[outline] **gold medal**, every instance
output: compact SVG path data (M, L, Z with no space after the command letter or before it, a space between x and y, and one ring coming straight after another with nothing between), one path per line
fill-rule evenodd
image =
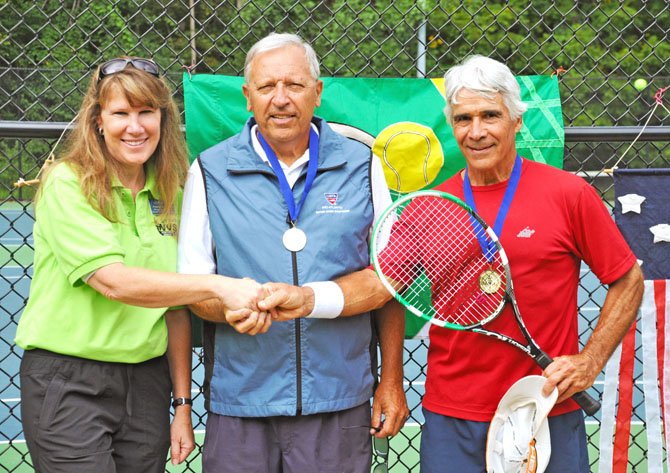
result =
M502 284L502 280L499 274L495 271L491 269L488 269L481 273L479 280L479 284L480 288L484 293L489 294L494 294L501 288Z

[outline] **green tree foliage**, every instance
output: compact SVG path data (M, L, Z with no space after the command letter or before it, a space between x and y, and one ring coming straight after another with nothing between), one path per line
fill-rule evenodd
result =
M294 31L311 40L321 58L324 76L411 77L416 75L416 60L420 44L419 27L425 21L427 76L440 77L446 68L472 53L490 55L506 62L518 74L548 74L561 66L568 70L562 77L569 97L577 106L566 103L568 123L583 125L613 125L629 116L628 106L636 93L630 80L641 76L650 81L650 88L669 78L665 62L670 52L667 30L670 19L670 7L664 2L567 1L563 0L453 2L430 0L311 0L237 1L171 0L48 0L44 1L6 0L0 6L0 67L4 68L2 92L12 96L0 106L1 119L44 120L66 120L76 108L88 73L102 60L123 54L154 57L166 70L177 89L183 65L190 65L195 52L196 71L241 75L246 51L257 39L272 31ZM598 103L607 113L597 110Z
M272 31L297 32L312 42L321 60L324 76L417 77L417 56L424 50L426 77L440 77L449 66L474 53L489 55L505 62L518 74L550 74L561 66L568 71L561 75L561 90L566 126L640 125L651 105L653 92L670 82L666 61L670 54L667 26L670 22L670 6L665 2L632 1L513 0L507 1L385 0L40 0L0 0L0 120L69 121L75 114L91 71L103 60L122 55L153 57L164 69L175 90L175 97L181 102L181 78L184 67L194 65L197 73L242 74L246 51L258 39ZM44 159L45 141L32 139L23 146L24 162ZM0 150L0 170L10 169L7 161L16 148ZM635 78L646 78L650 86L641 93L631 86ZM656 116L649 124L662 124Z

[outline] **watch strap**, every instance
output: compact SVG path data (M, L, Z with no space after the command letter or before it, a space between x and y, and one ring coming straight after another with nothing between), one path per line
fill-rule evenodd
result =
M171 405L175 408L182 405L192 405L193 403L192 399L191 398L179 397L180 398L176 398L173 400Z

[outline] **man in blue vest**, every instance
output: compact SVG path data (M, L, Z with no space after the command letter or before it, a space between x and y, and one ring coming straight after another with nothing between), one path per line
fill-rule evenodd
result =
M312 47L294 34L271 34L254 45L246 57L243 91L252 116L240 133L203 152L192 167L186 184L179 247L179 271L183 273L216 273L231 277L250 277L262 282L278 281L298 285L332 280L369 266L368 241L375 216L391 202L379 160L363 145L338 134L322 119L314 116L314 108L319 106L323 84L319 79L319 64ZM371 433L381 438L397 434L409 413L402 384L403 311L393 302L376 314L343 312L343 295L335 282L319 282L310 286L327 303L317 307L305 318L274 324L268 314L249 309L225 314L216 299L196 305L191 309L206 321L204 338L206 407L208 411L203 459L203 472L370 472ZM374 393L372 412L370 404L375 380L375 324L379 335L382 356L380 381Z

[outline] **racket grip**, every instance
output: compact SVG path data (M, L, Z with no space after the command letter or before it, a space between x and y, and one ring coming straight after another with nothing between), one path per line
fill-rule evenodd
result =
M592 416L602 407L600 402L584 391L573 394L572 399L583 409L585 413ZM550 364L552 363L553 359L541 350L538 351L535 356L535 360L543 370Z
M576 393L571 398L576 401L586 414L592 416L601 408L601 403L590 395L584 391Z

